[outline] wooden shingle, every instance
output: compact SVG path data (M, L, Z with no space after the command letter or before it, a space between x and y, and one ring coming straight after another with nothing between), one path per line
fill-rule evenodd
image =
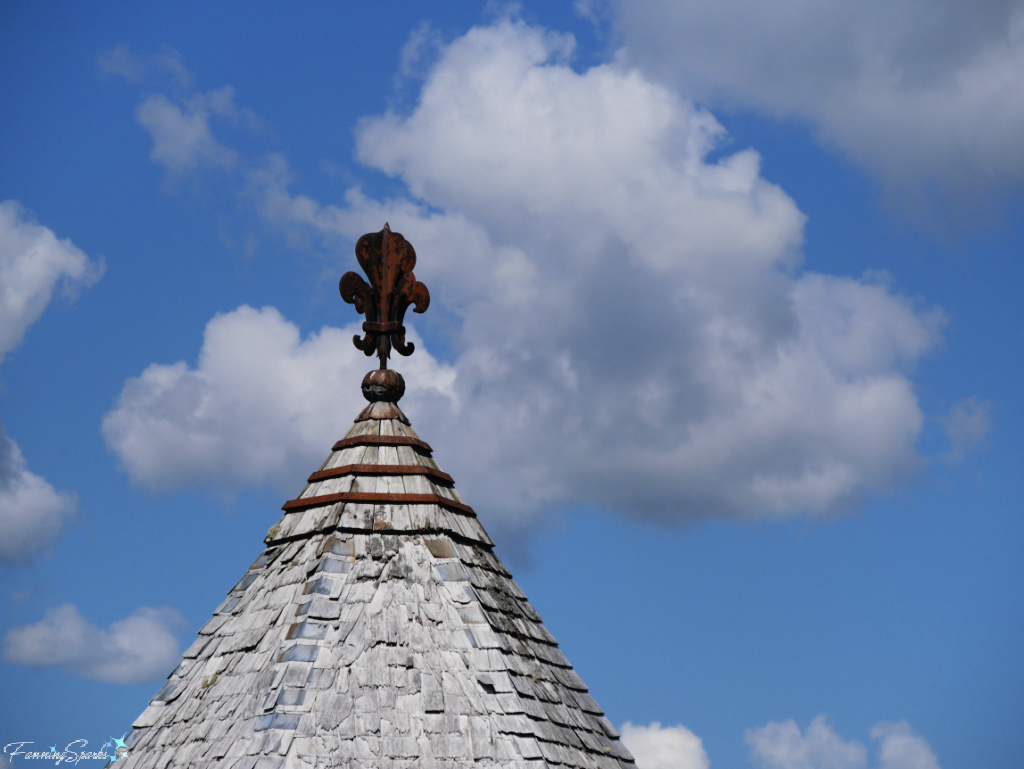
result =
M201 766L228 769L302 769L402 767L583 767L632 769L633 760L509 572L493 552L493 542L395 403L377 404L365 410L295 499L312 500L357 491L368 497L290 506L265 539L266 546L201 631L178 667L134 724L123 769Z

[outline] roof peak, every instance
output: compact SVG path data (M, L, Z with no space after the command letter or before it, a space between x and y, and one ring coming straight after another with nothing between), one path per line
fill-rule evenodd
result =
M133 724L125 769L370 769L636 769L631 756L527 598L493 550L494 542L393 400L372 400L295 498L285 503L282 519L267 532L264 550L231 590L148 707ZM388 379L394 372L382 369L375 378Z

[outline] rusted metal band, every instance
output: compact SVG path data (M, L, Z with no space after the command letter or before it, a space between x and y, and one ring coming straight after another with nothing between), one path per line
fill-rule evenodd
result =
M435 504L458 512L476 517L475 511L468 505L434 494L388 493L366 492L342 492L291 500L282 505L282 510L290 512L338 502L349 502L395 504Z
M373 434L346 438L339 440L333 445L332 450L339 450L350 446L369 445L398 446L405 445L420 449L428 453L432 453L432 449L426 442L407 436L388 436Z
M318 471L309 476L308 482L313 482L335 477L351 474L360 475L426 475L438 480L447 485L452 485L454 482L451 476L435 468L417 465L394 465L354 464Z
M362 324L362 330L379 333L385 333L400 329L405 330L402 324L396 321L382 322L371 322L367 321Z

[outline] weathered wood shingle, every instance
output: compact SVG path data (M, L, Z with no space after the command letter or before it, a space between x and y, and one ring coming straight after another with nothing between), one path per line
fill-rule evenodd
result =
M318 470L345 468L343 474L315 472L296 499L343 498L314 504L296 503L268 533L265 549L230 592L151 703L133 725L125 769L173 769L202 766L229 769L301 769L337 767L448 769L456 767L577 767L589 769L628 769L634 761L539 617L492 550L494 544L395 404L368 406ZM357 492L371 497L344 498Z

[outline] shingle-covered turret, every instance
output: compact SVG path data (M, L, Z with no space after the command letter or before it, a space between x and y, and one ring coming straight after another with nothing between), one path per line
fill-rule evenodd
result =
M405 384L395 372L383 369L368 374L362 388L371 402L331 452L265 539L266 547L202 629L179 666L133 725L123 769L218 767L237 769L456 767L582 767L632 769L633 760L530 603L492 550L494 544L397 405Z

